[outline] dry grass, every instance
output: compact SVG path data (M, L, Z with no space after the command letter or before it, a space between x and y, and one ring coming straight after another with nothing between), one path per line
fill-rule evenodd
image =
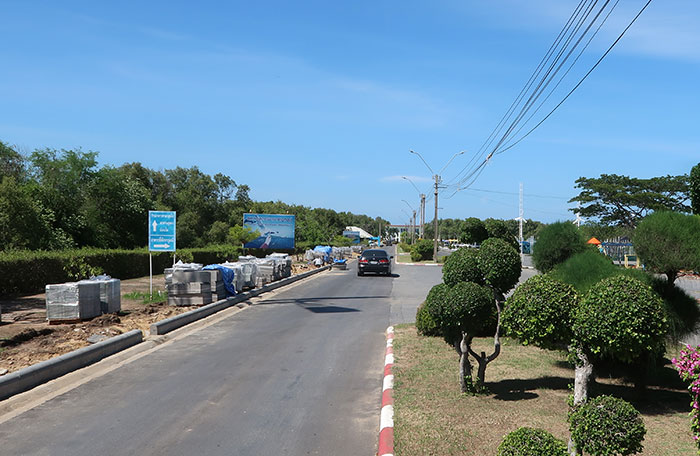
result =
M474 397L460 394L457 375L458 358L454 350L440 339L418 336L413 325L397 326L394 342L395 406L395 455L400 456L439 455L462 455L485 456L494 455L504 435L521 426L545 428L563 441L568 440L567 407L566 403L573 380L573 370L568 367L562 354L520 345L504 338L502 354L488 366L486 382L491 394ZM643 455L664 456L695 455L695 451L689 429L689 396L674 371L667 367L661 374L665 386L651 386L647 401L635 402L633 388L618 379L599 379L593 394L612 394L630 401L642 413L647 430ZM476 349L488 351L492 346L492 338L475 340Z

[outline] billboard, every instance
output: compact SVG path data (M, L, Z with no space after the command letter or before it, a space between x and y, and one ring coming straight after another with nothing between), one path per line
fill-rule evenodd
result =
M245 213L243 217L243 226L249 228L253 231L257 231L261 234L252 241L245 244L244 248L275 249L294 249L295 219L295 215L271 214L261 214Z
M345 237L347 237L353 240L353 244L358 244L360 243L360 239L361 233L358 231L354 231L346 230L341 234Z

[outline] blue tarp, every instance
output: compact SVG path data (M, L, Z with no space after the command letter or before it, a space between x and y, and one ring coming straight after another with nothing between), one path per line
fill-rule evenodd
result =
M314 247L314 251L319 252L323 252L324 254L324 262L330 262L330 260L332 252L332 247L328 246L319 246L321 245Z
M345 259L335 259L334 262L336 264L344 264L348 261Z
M235 270L231 269L218 264L206 265L208 266L203 267L204 270L215 270L217 269L221 271L225 287L228 295L236 295L236 291L233 283L235 275ZM213 290L215 288L215 284L211 284Z

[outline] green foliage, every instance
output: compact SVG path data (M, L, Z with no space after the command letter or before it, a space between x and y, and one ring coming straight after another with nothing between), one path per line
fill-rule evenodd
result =
M116 278L127 279L149 275L149 252L145 249L127 250L82 249L63 251L22 251L0 252L0 268L3 272L2 282L0 282L0 295L9 295L19 293L28 294L42 292L46 284L61 283L92 275L96 272L103 272ZM237 259L240 250L229 245L222 245L196 249L179 249L176 256L184 260L208 264ZM153 273L158 274L171 265L173 260L171 252L153 253Z
M628 455L640 453L643 448L643 442L646 432L643 421L638 411L629 403L621 399L610 396L599 396L573 409L569 414L569 418L571 437L578 449L595 456L607 456Z
M167 301L168 295L167 291L158 290L154 290L152 295L147 292L140 292L136 291L124 294L123 298L135 300L140 300L144 304L148 304L159 303Z
M683 269L700 269L700 216L694 215L687 215L671 212L655 212L642 220L634 232L632 239L637 253L647 267L653 271L666 274L669 283L673 283L679 271Z
M452 287L442 284L435 285L430 291L426 298L425 305L430 316L436 327L436 332L443 336L446 342L452 345L460 339L463 331L473 335L483 332L493 324L493 297L490 290L474 283L462 282Z
M513 223L508 223L512 221L506 221L498 219L489 218L484 221L484 224L488 234L488 238L497 238L504 241L514 249L519 251L518 242L516 238L517 229L517 225Z
M577 227L568 222L557 222L547 226L541 230L533 249L533 262L538 270L545 273L551 271L556 265L565 261L570 257L585 250L586 248L586 243Z
M525 427L521 427L516 430L507 434L499 446L497 456L567 456L567 448L564 442L556 438L550 433L544 430Z
M406 253L410 253L411 249L411 247L408 243L401 241L403 242L398 243L398 248L402 251Z
M547 349L561 349L571 342L572 337L571 322L572 311L579 305L579 297L572 286L554 279L548 275L539 275L531 278L517 288L507 301L501 316L501 323L506 333L518 339L525 345L532 344Z
M235 225L230 227L226 240L227 243L237 247L242 246L247 243L257 238L260 234L258 230L253 230L249 227L245 227L240 225Z
M449 255L445 260L443 268L443 282L449 286L453 286L460 282L472 282L484 285L483 273L479 266L479 251L474 249L466 248L460 248Z
M568 202L580 202L582 207L572 210L587 218L594 218L605 224L618 225L634 228L639 220L650 212L663 210L681 212L689 212L690 207L684 203L688 198L688 179L687 175L657 177L646 179L634 178L612 174L603 174L598 178L588 178L582 177L576 180L576 187L582 189L580 194Z
M592 287L601 280L610 276L622 273L623 269L613 264L610 258L598 252L597 249L587 249L582 252L575 254L562 263L556 265L552 271L547 273L553 278L572 285L580 294L584 294Z
M478 264L480 269L484 274L484 282L498 292L504 294L514 287L517 283L521 274L522 270L519 253L504 240L496 238L490 238L483 242L479 250Z
M413 261L422 261L432 259L433 255L434 247L434 241L423 239L416 242L411 248L411 257Z
M441 333L448 343L453 343L454 340L449 339L455 335L452 333L448 335L444 334L443 328L451 329L454 324L450 322L451 315L450 310L450 288L442 282L432 287L427 296L424 304L426 309L437 329L437 332Z
M479 219L474 217L471 217L466 219L462 225L462 231L459 239L462 242L470 244L480 244L489 237L484 222Z
M425 301L419 305L416 314L416 328L419 334L426 336L440 336L439 328L437 326L429 312Z
M700 215L700 162L691 169L689 177L689 191L691 202L691 207L693 214Z
M643 355L663 353L663 339L667 331L667 324L662 300L649 286L635 279L622 275L618 275L601 281L588 292L574 312L573 319L574 338L594 354L617 360L624 363L632 363L638 361Z

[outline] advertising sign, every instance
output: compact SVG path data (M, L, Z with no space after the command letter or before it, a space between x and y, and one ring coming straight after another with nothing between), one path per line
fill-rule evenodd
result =
M358 231L354 231L346 230L341 234L345 237L347 237L353 240L353 244L359 244L360 242L360 232Z
M269 214L260 214L244 213L243 226L259 232L259 237L244 245L245 248L274 249L294 249L295 215Z
M148 227L149 239L149 251L176 251L176 211L149 211Z

